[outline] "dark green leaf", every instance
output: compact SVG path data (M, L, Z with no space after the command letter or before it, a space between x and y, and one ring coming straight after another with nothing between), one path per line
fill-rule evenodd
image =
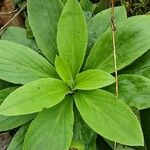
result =
M81 6L84 12L87 22L92 18L93 10L94 10L94 6L90 0L81 0L80 3Z
M19 84L24 84L40 78L57 77L57 75L52 65L45 59L37 53L35 52L31 49L25 46L11 42L3 40L0 40L0 79Z
M17 132L11 141L7 149L8 150L22 150L23 146L23 144L25 136L27 130L29 125L28 124L23 126L17 131Z
M27 134L25 138L24 146L23 150L31 150L29 149L36 150L42 150L40 149L49 150L68 150L70 146L73 134L73 120L74 122L73 115L73 110L72 103L73 105L72 97L68 96L61 102L61 103L51 108L42 111L31 124L27 132Z
M139 109L145 109L150 107L150 79L146 78L142 76L136 75L130 75L124 74L119 76L119 98L123 99L129 106L133 106L138 108ZM109 87L106 89L113 93L115 93L115 85L113 85Z
M59 53L61 57L62 58L66 61L74 78L75 76L79 71L83 62L86 50L87 42L87 30L85 18L81 7L77 0L68 0L66 4L61 15L58 26L57 41Z
M92 48L92 47L97 40L101 37L108 28L110 28L111 24L110 20L111 14L111 9L107 9L103 11L96 15L89 21L88 26L88 38L89 36L88 44L88 48ZM115 23L119 23L125 21L127 19L126 10L124 7L116 7L115 10Z
M96 132L108 139L119 143L127 145L136 146L143 145L144 140L143 137L142 132L139 121L130 108L122 101L118 99L112 94L108 92L101 90L95 90L91 91L78 91L75 95L75 102L80 113L86 123Z
M28 122L34 118L36 116L34 115L28 115L14 116L12 117L8 116L4 116L0 115L0 132L3 131L5 131L13 129L18 127Z
M80 115L77 109L74 106L74 128L73 132L74 131L71 147L72 149L74 148L80 150L96 150L96 138L97 134L91 129L87 126L87 125L83 120Z
M4 101L0 107L0 114L10 116L20 115L32 113L40 111L44 108L48 108L53 106L60 102L65 96L69 91L69 87L63 82L60 80L58 80L50 78L46 78L44 79L40 79L27 84L19 88L10 94Z
M30 39L34 38L32 30L28 20L28 18L27 16L25 20L26 32L26 36Z
M88 70L80 73L76 76L76 82L75 89L88 90L96 89L101 88L105 86L109 85L115 82L115 81L114 77L107 73L103 71L95 69L90 69L92 70Z
M130 65L125 68L124 69L119 72L121 73L128 73L141 75L146 77L150 79L150 50L143 55Z
M150 20L149 16L135 16L129 18L123 23L117 25L116 36L116 45L117 65L119 70L123 68L131 63L136 59L146 52L150 47L150 29L149 31L150 24ZM98 40L93 47L89 56L88 57L86 64L84 69L98 68L105 71L110 73L115 71L114 70L113 56L112 49L112 42L111 29L108 29Z
M10 83L0 79L0 90L1 90L8 87L14 86L14 84Z
M9 88L5 88L1 90L0 91L0 105L6 97L18 87L7 87Z
M60 0L29 0L27 4L28 4L28 17L30 25L38 45L43 54L45 55L47 59L54 63L54 60L57 53L56 37L57 31L57 26L58 22L63 6Z

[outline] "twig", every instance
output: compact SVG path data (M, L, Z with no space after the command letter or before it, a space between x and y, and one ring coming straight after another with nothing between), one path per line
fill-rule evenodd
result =
M0 34L7 26L8 24L9 26L9 22L10 23L23 11L27 5L27 3L25 3L22 7L10 20L0 29Z
M18 9L15 9L15 10L8 12L0 12L0 15L8 15L14 13L18 11Z
M115 72L115 82L116 80L115 84L116 82L115 89L116 97L118 98L119 97L118 84L118 74L117 69L118 71L117 66L117 61L116 52L116 48L115 33L116 29L115 24L115 14L114 5L115 1L114 3L115 0L112 0L112 6L111 19L111 23L112 33L112 37L113 51L114 66ZM117 146L117 145L116 141L114 144L114 148L112 149L116 150Z

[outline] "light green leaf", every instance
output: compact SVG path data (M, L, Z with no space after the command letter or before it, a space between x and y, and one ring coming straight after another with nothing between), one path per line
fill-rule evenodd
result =
M14 136L9 145L7 149L8 150L22 150L23 146L23 144L25 136L27 130L29 125L27 124L23 126L17 131L17 132Z
M29 0L27 4L28 4L27 9L28 7L28 16L29 22L37 43L39 47L42 52L50 62L54 63L55 55L56 57L57 51L56 38L58 21L62 10L63 6L60 0Z
M25 46L11 42L2 40L0 40L0 79L1 79L14 83L20 84L24 84L40 78L57 77L57 75L52 65L45 59L37 53L35 52L31 49Z
M146 77L150 79L150 50L147 51L149 52L147 52L135 61L133 63L122 70L119 72L122 73L128 74L126 73L141 75Z
M73 133L73 137L70 149L72 148L73 150L73 148L79 150L96 150L96 139L97 135L92 129L88 127L86 123L84 122L79 113L76 107L74 107L74 124Z
M119 98L123 99L129 106L133 106L138 108L139 109L143 109L150 108L150 79L147 78L142 76L137 75L133 75L125 74L119 76ZM113 85L109 87L108 86L107 90L113 93L114 93L115 85Z
M1 90L0 91L0 105L6 97L17 88L16 85L15 87L11 87L5 88Z
M58 56L56 56L55 63L55 67L58 74L62 80L70 86L73 87L74 83L73 78L72 76L69 68L65 61Z
M92 91L78 91L75 95L75 102L78 109L85 122L96 132L108 139L125 145L136 146L143 145L144 140L143 137L142 132L139 121L131 110L123 101L119 100L112 94L108 92L101 90L94 90Z
M58 80L50 78L46 78L44 79L40 79L27 84L19 88L10 94L4 101L0 107L0 114L4 115L11 116L19 115L28 114L41 111L44 108L48 108L53 106L60 102L65 96L68 92L69 91L69 87L63 82L60 80Z
M88 48L92 48L92 47L97 40L104 34L107 29L111 27L111 23L110 19L111 15L111 8L109 9L105 9L107 10L102 11L96 15L89 21L88 26L88 38L89 36L88 43ZM126 20L127 20L126 10L125 7L115 7L115 24L122 22Z
M63 58L66 62L67 63L74 78L75 76L79 71L83 62L86 50L87 42L87 30L86 23L85 19L84 14L80 5L77 1L78 0L68 0L64 8L59 21L58 27L57 38L58 50L61 58Z
M27 132L24 143L23 150L31 150L29 149L36 150L42 150L40 149L49 150L68 150L70 146L73 134L73 120L74 122L73 113L73 103L72 98L73 97L67 96L61 103L51 108L42 111L31 124Z
M6 40L14 42L20 44L24 45L33 49L38 52L39 52L39 50L34 40L32 39L28 39L26 36L26 30L22 28L18 27L10 26L12 27L8 27L2 35L1 38L2 40Z
M28 115L14 116L4 116L0 115L0 132L10 130L18 127L28 122L34 118L36 116L34 115Z
M124 23L122 23L117 25L116 36L116 48L117 62L118 70L122 69L123 68L131 63L136 59L146 52L150 47L150 29L149 31L150 23L150 18L147 16L136 16L128 18ZM98 40L93 47L89 56L88 57L86 64L84 69L97 68L98 68L105 71L110 73L115 71L114 70L113 56L112 49L112 36L111 29L108 29Z
M76 82L75 89L88 90L96 89L101 88L105 86L109 85L115 82L115 78L109 74L101 70L94 69L90 69L92 70L88 70L80 73L76 76Z

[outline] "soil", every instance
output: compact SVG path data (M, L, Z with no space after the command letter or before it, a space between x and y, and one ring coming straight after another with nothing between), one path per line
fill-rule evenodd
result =
M1 133L0 136L0 150L6 150L8 146L8 144L9 144L11 140L11 136L9 132L4 132L6 133Z
M13 12L16 10L15 3L13 0L0 0L0 28L6 24L14 15L16 12ZM19 26L23 26L23 22L24 23L22 18L21 15L19 15L8 25ZM11 12L13 13L10 13Z

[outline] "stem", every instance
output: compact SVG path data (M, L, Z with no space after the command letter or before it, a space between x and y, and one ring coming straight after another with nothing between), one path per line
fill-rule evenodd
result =
M118 71L117 67L117 63L116 48L115 33L116 29L115 24L115 11L114 6L115 0L112 0L112 7L111 18L111 22L112 36L113 51L114 68L115 72L115 84L116 82L115 87L115 92L117 99L119 97L118 84L118 74L117 69ZM114 144L114 148L112 149L116 150L117 147L117 143L115 142Z

